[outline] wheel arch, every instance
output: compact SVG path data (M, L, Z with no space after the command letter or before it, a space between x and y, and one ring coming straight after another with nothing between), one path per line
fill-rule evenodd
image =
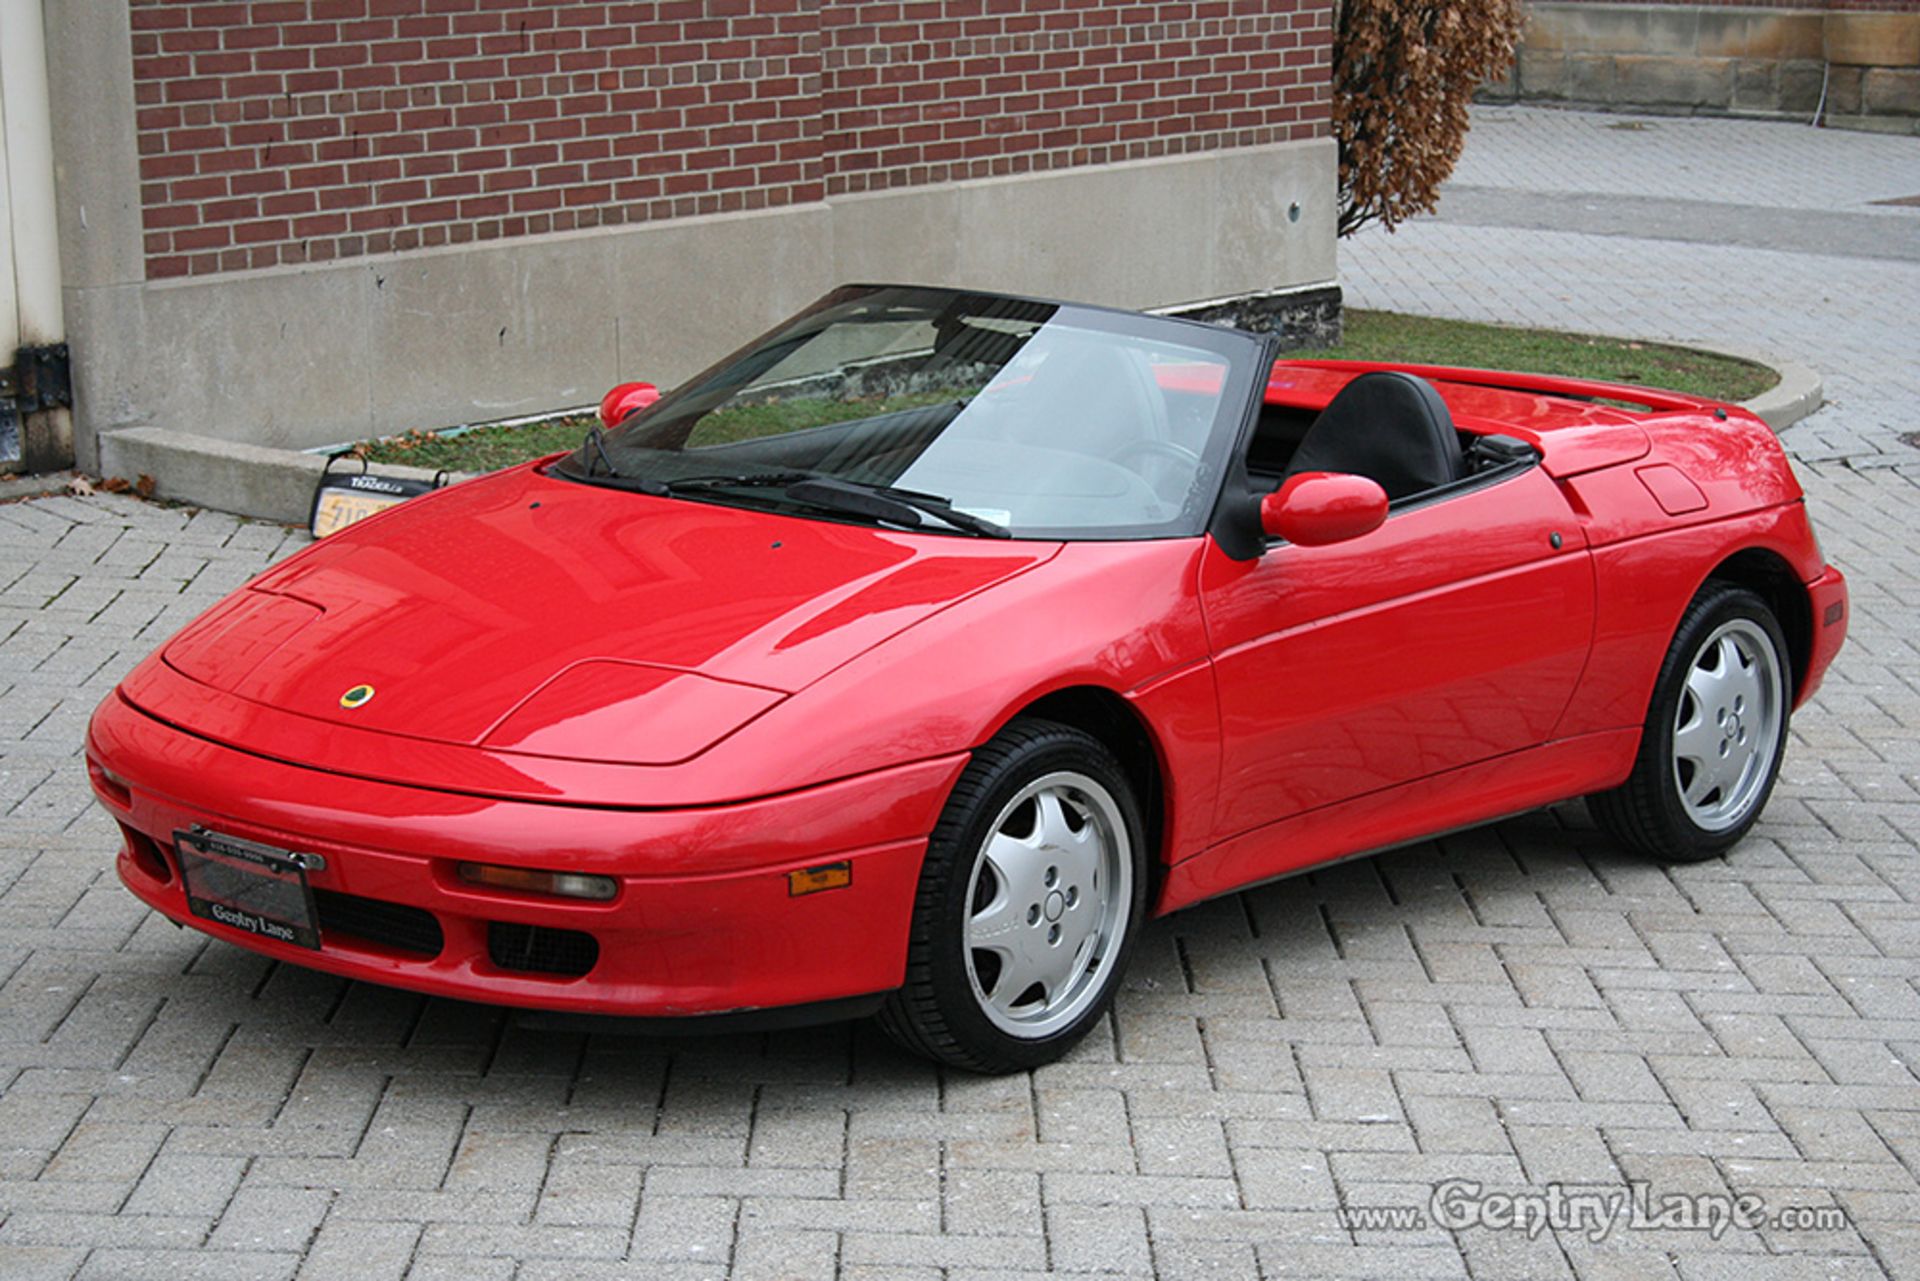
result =
M1789 666L1793 687L1792 703L1797 703L1809 671L1814 638L1811 602L1806 587L1783 556L1765 547L1750 547L1727 556L1708 574L1708 580L1727 582L1754 592L1768 603L1787 641Z
M1147 862L1153 881L1149 886L1149 903L1158 890L1158 879L1167 862L1165 762L1153 728L1133 705L1112 689L1095 685L1075 685L1052 691L1026 702L1004 719L994 732L1011 720L1024 717L1049 720L1080 729L1102 742L1119 760L1140 804L1146 843L1153 856Z

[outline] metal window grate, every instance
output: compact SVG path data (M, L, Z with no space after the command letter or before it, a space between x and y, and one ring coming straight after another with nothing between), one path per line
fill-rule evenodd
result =
M429 957L439 955L444 945L443 932L436 918L424 909L317 888L313 892L323 945L330 934L344 935L395 950Z
M587 974L597 961L599 948L596 938L586 932L505 922L490 922L488 929L489 956L494 964L504 970L575 977Z

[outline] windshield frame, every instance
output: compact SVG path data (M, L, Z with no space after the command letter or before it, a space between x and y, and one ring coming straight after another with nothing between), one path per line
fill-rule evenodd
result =
M1208 530L1240 449L1263 400L1273 357L1274 337L1205 322L1124 309L1004 293L931 286L863 283L839 287L692 377L596 439L542 466L548 474L573 482L819 520L874 526L873 520L787 501L775 491L729 492L722 488L670 493L675 477L606 472L603 449L628 434L671 422L693 403L742 386L778 361L775 353L823 329L821 314L865 301L887 302L884 294L929 311L968 305L1049 308L1052 313L1033 330L1037 334L1056 323L1064 330L1112 335L1118 340L1192 350L1222 365L1221 382L1198 450L1193 481L1175 517L1152 523L1047 525L1015 524L1008 527L1013 538L1048 541L1138 541L1197 537ZM932 523L911 528L911 532L966 537L969 531ZM805 427L765 439L818 429ZM672 449L660 453L689 454L696 451ZM625 453L629 462L646 447ZM698 431L698 416L688 430Z

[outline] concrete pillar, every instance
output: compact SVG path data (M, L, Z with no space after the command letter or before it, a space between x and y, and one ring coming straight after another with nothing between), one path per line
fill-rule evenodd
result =
M6 172L0 182L0 204L9 226L7 250L0 259L11 275L12 305L0 322L0 363L10 365L15 347L57 344L66 338L56 209L50 98L41 0L0 0L0 139L0 163ZM27 470L46 470L71 464L71 417L64 408L31 413L19 423L20 462Z

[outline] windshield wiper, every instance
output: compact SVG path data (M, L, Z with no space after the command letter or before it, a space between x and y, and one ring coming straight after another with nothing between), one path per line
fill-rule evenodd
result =
M799 501L913 527L921 526L921 513L933 516L962 531L984 537L1011 538L1011 531L984 518L953 508L947 499L934 495L830 477L819 477L801 481L787 487L787 495Z
M729 489L781 489L784 498L815 508L915 528L921 524L921 514L907 503L875 493L873 489L815 472L789 470L775 472L700 476L669 482L669 492L677 497Z
M632 490L656 497L668 496L669 490L664 483L650 478L626 475L620 472L612 460L605 444L605 429L596 423L586 434L581 447L582 453L586 455L583 470L576 479L588 483ZM605 467L605 475L595 475L594 454Z
M604 427L597 423L589 428L583 441L583 450L590 447L597 452L601 461L605 464L608 476L619 479L620 474L610 457L604 443ZM586 462L586 477L590 479L593 475L593 460L589 457Z
M814 507L913 528L922 526L922 514L930 515L956 529L982 537L1012 538L1011 530L989 520L952 507L950 501L940 496L850 480L808 471L790 470L759 473L717 474L664 482L659 491L672 496L686 496L728 489L782 489L786 498Z
M817 473L793 470L759 473L719 474L698 476L666 482L668 491L677 494L697 493L726 488L781 488L817 478Z
M978 515L953 507L950 499L938 495L889 487L871 486L873 492L934 516L957 528L980 536L998 538L1012 538L1012 533L1008 528Z

